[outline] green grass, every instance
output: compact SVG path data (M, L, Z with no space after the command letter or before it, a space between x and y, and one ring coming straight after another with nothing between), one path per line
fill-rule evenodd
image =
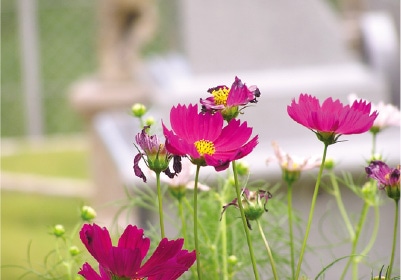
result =
M89 178L87 152L76 150L46 151L46 150L37 152L30 150L8 156L1 156L1 171L40 175L55 177L65 177L77 179L85 179Z
M29 194L10 192L2 192L1 215L2 232L1 235L1 258L2 264L1 275L1 279L18 279L24 272L24 270L13 266L28 267L28 248L30 248L30 256L32 267L42 272L45 257L51 250L55 249L56 238L49 234L49 228L57 224L63 224L68 234L79 220L79 208L85 202L78 198L72 198L52 197ZM40 279L38 277L30 275L22 279ZM81 247L80 241L76 238L76 245Z

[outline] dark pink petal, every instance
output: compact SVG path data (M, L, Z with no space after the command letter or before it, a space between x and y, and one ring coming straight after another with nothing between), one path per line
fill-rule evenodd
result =
M141 268L137 275L140 277L147 277L161 273L162 273L171 269L176 269L176 267L172 267L171 264L167 264L168 261L176 256L180 252L183 245L183 239L171 240L170 241L166 238L163 238L160 242L154 253L152 255Z
M99 275L88 263L84 263L83 267L82 267L78 273L78 274L82 276L87 280L110 280L111 278L106 274L102 274L102 276Z
M245 86L238 77L235 77L235 80L230 89L227 100L227 106L234 106L245 105L250 101L254 99L253 96L252 92ZM248 98L251 96L251 99Z
M144 238L143 229L138 229L137 226L128 225L121 236L118 243L118 247L123 248L131 249L132 250L139 249L140 253L141 261L145 257L148 252L150 245L150 239L145 237Z
M134 166L133 164L134 173L136 176L144 180L142 181L145 182L146 182L146 177L142 171L139 166L139 163L142 157L142 155L143 154L139 153L134 157Z
M252 133L252 128L248 127L246 122L241 124L239 120L233 119L228 124L221 132L221 134L214 144L215 144L216 150L222 150L224 151L236 149L242 146L248 140Z
M108 265L105 267L115 275L121 277L125 277L129 278L136 277L138 271L140 267L142 261L141 252L139 248L135 249L130 249L118 247L113 247L110 252L108 256Z
M83 243L91 255L98 261L100 265L105 266L107 265L107 257L112 247L110 236L108 230L105 228L100 228L97 224L92 224L94 225L84 224L80 232L80 238Z

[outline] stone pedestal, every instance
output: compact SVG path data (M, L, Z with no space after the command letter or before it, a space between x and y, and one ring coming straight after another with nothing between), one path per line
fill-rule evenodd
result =
M103 141L98 133L94 124L95 117L100 113L116 111L123 111L129 114L132 104L138 102L148 104L149 97L151 94L151 89L140 83L129 82L121 83L103 82L94 78L89 78L78 82L70 88L70 101L72 105L83 117L87 125L87 129L90 152L89 164L93 181L95 188L95 193L91 205L97 210L100 224L109 224L119 208L118 201L126 198L124 188L124 184L116 166L113 161L108 150L105 146ZM140 223L140 221L131 221L135 223ZM131 215L137 217L141 215Z

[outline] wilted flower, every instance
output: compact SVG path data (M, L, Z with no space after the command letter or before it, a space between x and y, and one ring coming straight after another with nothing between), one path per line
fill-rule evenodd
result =
M259 219L263 213L268 211L266 207L267 202L272 196L270 192L262 190L255 191L251 191L245 187L242 191L242 204L247 223L249 229L251 229L250 221ZM239 208L237 197L229 203L224 206L221 215L224 213L229 206L234 206L237 208Z
M143 179L144 182L146 182L146 178L139 166L139 162L142 157L146 165L150 169L158 173L163 172L171 178L181 171L180 158L174 158L174 164L173 166L175 173L171 173L169 169L169 162L173 156L169 153L167 151L164 144L160 143L159 138L155 135L148 135L146 130L150 127L145 126L142 132L137 134L135 138L137 144L139 145L143 152L139 152L134 159L134 169L135 175Z
M260 93L259 89L255 86L248 87L244 84L241 81L238 77L235 77L235 80L230 89L224 85L216 86L207 90L213 96L205 99L200 99L200 103L202 104L202 111L207 112L213 113L217 111L221 111L224 119L228 121L237 117L241 110L238 106L244 106L250 103L256 103L259 96L260 98Z
M166 138L166 150L172 154L180 156L188 156L193 164L204 166L208 165L213 167L218 171L224 170L228 167L230 162L244 157L250 153L258 143L258 135L248 141L252 133L252 128L248 127L246 121L241 124L239 120L233 120L223 127L223 116L218 112L214 114L208 113L198 113L198 106L190 104L188 107L179 104L178 106L171 109L170 116L170 123L173 130L168 130L163 122L163 131Z
M182 249L184 239L170 240L163 238L150 258L143 264L142 263L148 252L150 245L150 239L143 236L143 229L138 229L136 226L128 225L119 239L117 246L112 246L110 235L106 228L100 228L97 224L90 225L85 223L80 232L80 237L90 254L98 261L99 265L100 277L88 263L85 263L79 273L86 279L159 279L173 280L179 277L192 266L196 259L195 251L191 252Z
M354 101L352 106L347 105L345 106L338 100L333 101L331 97L326 99L321 106L317 98L307 94L300 94L298 104L293 98L291 105L287 106L287 112L292 119L302 125L312 130L317 135L318 139L328 145L335 144L341 135L358 134L366 132L372 127L373 123L377 116L377 112L370 113L371 109L371 104L365 101Z
M369 178L371 178L377 181L377 185L380 190L385 189L389 197L395 200L399 200L400 196L400 164L395 168L391 168L385 163L381 161L372 161L369 165L365 170Z
M321 157L315 157L309 156L311 157L304 158L293 156L291 156L280 148L277 142L271 142L274 150L275 156L282 170L283 177L284 181L291 185L294 182L299 178L301 171L308 170L320 166L321 162ZM275 159L272 157L267 158L267 163L269 163Z
M392 126L400 126L401 118L401 114L399 109L395 106L391 104L385 104L382 100L377 104L371 103L371 110L379 113L372 126L370 130L373 133L377 133L386 128ZM350 94L348 97L350 104L356 100L361 99L355 94Z

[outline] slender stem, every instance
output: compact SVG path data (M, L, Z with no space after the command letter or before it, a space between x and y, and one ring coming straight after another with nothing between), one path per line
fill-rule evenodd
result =
M353 240L352 241L352 248L350 257L345 267L340 279L344 279L344 278L349 267L352 262L353 266L353 270L352 275L353 273L353 278L351 279L358 279L357 274L358 276L358 268L359 256L357 260L355 257L356 250L360 235L361 232L369 209L369 205L365 202L363 206L360 218L355 230L355 235Z
M239 187L238 178L238 176L236 170L236 165L235 161L232 161L232 165L235 184L236 195L237 197L237 201L241 215L241 217L243 224L244 229L246 236L249 252L252 264L254 275L256 280L260 280L258 273L253 249L249 230L242 203L241 195L241 191Z
M226 215L222 215L220 224L221 234L221 238L222 256L223 276L223 280L228 280L229 278L228 269L228 265L227 260L228 262L227 243L227 222ZM226 198L225 200L226 194L226 190L229 185L230 184L225 183L222 192L220 200L221 202L221 206L224 206L226 203Z
M260 222L258 218L257 221L256 219L258 225L259 231L261 235L264 242L264 244L268 253L268 254L271 264L273 275L275 280L279 279L277 273L275 262L269 245L267 240L265 236Z
M202 279L201 273L200 254L198 240L198 207L197 203L198 191L198 181L199 177L200 165L197 165L195 178L194 195L194 236L196 255L197 270L198 278L199 280Z
M388 275L388 279L391 279L392 270L394 259L396 245L397 239L398 220L399 210L399 201L397 198L395 201L395 215L394 222L393 239L392 250L389 268Z
M354 229L351 223L348 215L342 200L342 198L340 190L334 172L330 172L330 177L331 183L333 187L333 194L337 203L337 206L348 231L350 238L350 240L354 240L355 234Z
M372 138L372 149L371 153L372 159L374 158L376 150L376 139L377 133L372 133L373 137Z
M371 237L368 243L365 247L365 248L361 253L360 255L364 256L367 255L372 248L377 238L378 231L380 223L379 224L380 218L380 214L379 207L378 205L374 205L374 211L375 215L374 228L373 228Z
M313 218L316 201L319 190L320 183L324 167L324 164L326 157L328 145L324 143L324 149L323 154L322 161L316 182L314 191L312 199L310 211L308 220L305 234L299 258L296 272L294 280L295 279L299 279L300 272L303 259L310 230Z
M181 221L181 229L184 240L184 246L189 244L186 244L188 241L186 230L186 220L184 215L183 206L182 198L178 199L178 206L179 214Z
M287 198L288 212L289 226L290 246L291 268L292 275L292 279L294 279L295 271L294 249L293 227L292 202L292 183L289 183L288 185Z
M159 210L159 219L161 234L161 238L162 240L165 236L164 224L163 217L163 212L162 197L160 179L160 172L156 172L156 177L157 191Z

